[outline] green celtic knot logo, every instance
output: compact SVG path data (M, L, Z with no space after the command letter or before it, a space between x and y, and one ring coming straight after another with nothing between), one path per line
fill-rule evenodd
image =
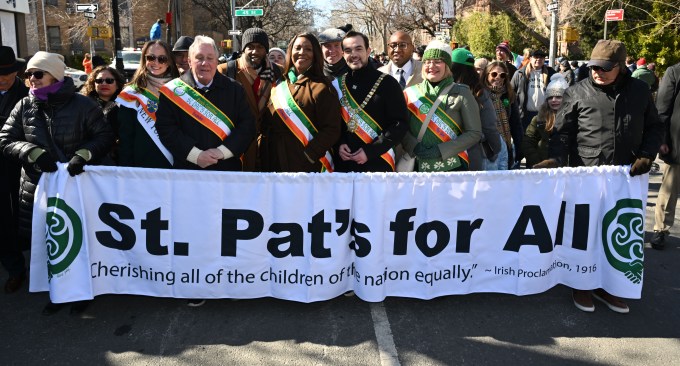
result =
M55 275L61 273L67 269L75 259L81 250L83 236L81 220L75 211L67 205L65 201L56 197L49 197L47 205L48 211L46 217L46 223L47 227L46 240L48 260L48 275L50 280Z
M635 199L621 199L616 203L615 207L606 213L603 219L602 228L602 237L604 250L609 263L612 267L621 272L632 282L636 284L641 283L643 271L644 223L644 213L641 200Z

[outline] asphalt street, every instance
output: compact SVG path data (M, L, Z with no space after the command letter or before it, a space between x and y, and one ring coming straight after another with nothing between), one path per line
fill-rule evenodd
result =
M679 365L680 354L680 224L672 230L665 250L657 251L645 244L645 273L642 299L627 301L632 311L625 315L614 313L598 302L594 313L583 313L572 306L570 289L560 285L542 294L521 297L501 294L478 294L444 297L428 301L404 298L390 298L379 304L366 303L356 297L341 296L329 301L307 304L267 298L241 301L213 300L198 308L188 308L184 300L133 296L99 296L82 315L72 316L67 308L52 316L40 315L48 299L47 293L28 293L27 286L12 295L0 294L0 365L347 365L631 365ZM648 242L653 224L653 209L661 178L660 173L653 173L650 179L646 226ZM4 270L0 275L1 284L7 280Z

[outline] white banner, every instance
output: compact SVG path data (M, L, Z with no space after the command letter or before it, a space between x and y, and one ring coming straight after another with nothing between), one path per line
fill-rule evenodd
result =
M103 294L131 294L185 298L245 298L272 297L304 302L328 300L352 289L364 301L381 302L387 295L429 299L440 296L478 292L496 292L523 295L543 292L560 283L578 289L602 288L623 298L640 298L642 285L644 223L648 176L629 177L628 167L616 167L464 173L286 174L232 173L86 166L86 173L71 178L62 164L57 173L43 175L35 196L30 291L49 291L53 302L75 301Z

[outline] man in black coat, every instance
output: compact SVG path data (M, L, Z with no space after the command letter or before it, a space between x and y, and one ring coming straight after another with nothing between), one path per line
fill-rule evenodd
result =
M336 161L336 171L345 172L394 172L394 147L401 142L408 128L408 111L401 87L393 77L387 76L369 65L369 49L367 36L350 30L342 41L344 57L350 69L348 73L339 79L338 85L342 106L352 118L342 124L342 135L337 149L340 159ZM358 120L364 112L378 124L379 130L365 131L376 136L370 141L366 141L360 137L361 126L368 126ZM352 99L357 103L349 103ZM361 134L366 138L367 134Z
M665 141L660 148L660 157L666 164L664 168L662 181L655 207L655 216L654 235L650 242L653 248L660 250L665 247L665 238L673 224L680 185L680 70L680 62L668 68L660 83L656 103L660 118L666 129Z
M242 171L242 164L240 158L255 137L255 121L245 96L244 88L233 80L217 72L218 51L213 39L203 36L197 36L189 49L189 58L190 70L161 88L156 126L162 143L174 155L174 168L199 170Z
M12 293L17 291L22 285L26 278L26 270L25 259L22 253L17 234L19 197L20 165L15 161L0 153L0 262L9 274L9 278L5 284L4 289L5 293ZM22 81L16 75L24 60L16 59L14 51L10 46L0 46L0 130L4 125L16 103L28 94L28 89Z

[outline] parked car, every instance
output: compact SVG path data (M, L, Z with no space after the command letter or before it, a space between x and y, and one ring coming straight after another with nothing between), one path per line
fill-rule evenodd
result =
M125 48L121 51L117 51L117 58L122 59L123 63L123 75L128 82L139 67L141 62L141 49ZM116 68L116 59L114 59L111 66Z
M84 71L67 67L65 71L65 75L70 77L72 78L77 89L80 90L85 83L88 77L88 76Z

